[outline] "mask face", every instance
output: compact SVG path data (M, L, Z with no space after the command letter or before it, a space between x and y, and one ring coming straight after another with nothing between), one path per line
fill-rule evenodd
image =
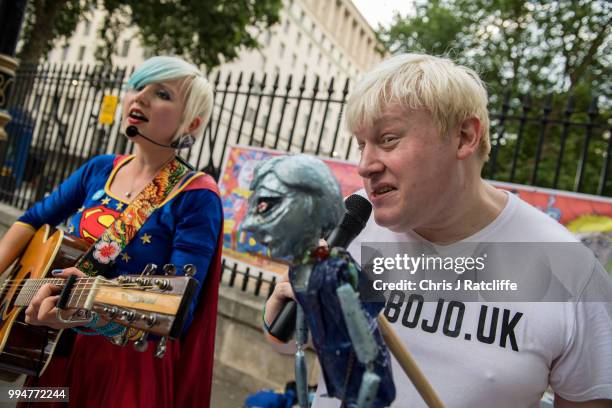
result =
M274 173L267 173L260 181L256 183L256 187L249 199L249 206L248 213L242 224L242 229L252 233L257 241L268 248L271 258L294 258L299 256L312 246L313 236L318 240L318 227L316 215L312 215L312 197L305 193L296 191L283 183Z

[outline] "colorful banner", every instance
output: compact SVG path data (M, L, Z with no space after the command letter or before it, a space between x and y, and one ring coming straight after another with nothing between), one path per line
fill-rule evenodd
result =
M610 198L543 188L502 182L488 181L498 188L507 190L516 194L522 199L544 212L565 226L573 233L588 247L593 250L608 272L612 273L612 199Z
M227 150L220 180L220 187L225 219L224 230L224 254L258 268L279 273L285 273L287 266L273 261L265 256L265 248L256 242L251 235L239 229L241 222L245 218L248 207L249 188L255 166L264 159L287 153L265 149L242 146L230 146ZM515 184L491 181L492 185L515 193L522 199L543 211L564 225L594 251L608 271L612 271L612 199L603 197L561 191ZM328 158L321 158L330 168L340 183L343 196L347 196L362 188L362 182L357 172L356 164Z

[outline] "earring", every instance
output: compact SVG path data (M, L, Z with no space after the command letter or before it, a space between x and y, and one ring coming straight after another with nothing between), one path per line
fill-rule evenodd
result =
M170 146L176 149L190 148L195 142L195 138L190 134L183 134L179 139L179 140L172 142Z

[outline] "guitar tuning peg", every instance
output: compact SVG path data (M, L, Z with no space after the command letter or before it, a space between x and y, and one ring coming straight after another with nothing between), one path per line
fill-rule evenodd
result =
M165 275L175 275L176 273L176 266L173 264L165 264L162 269Z
M112 338L111 342L119 346L124 346L127 344L128 340L129 328L126 328L123 332L122 334L112 337Z
M157 265L152 263L150 263L146 265L141 274L142 275L150 275L155 274L155 273L157 269Z
M115 307L104 307L103 309L103 313L111 320L117 315L118 311L119 310Z
M197 269L196 269L195 265L191 264L186 264L185 266L184 264L183 270L186 276L193 277L196 273Z
M159 342L156 349L155 353L155 357L159 358L163 358L165 354L166 350L167 337L162 337Z
M135 341L133 345L135 350L139 352L145 352L148 347L148 342L147 338L149 334L145 332L137 341Z

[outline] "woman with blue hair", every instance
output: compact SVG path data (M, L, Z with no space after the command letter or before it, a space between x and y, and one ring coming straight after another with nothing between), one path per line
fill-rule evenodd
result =
M122 129L135 143L135 155L100 155L88 161L47 197L28 210L9 230L0 243L0 270L4 270L24 248L37 229L45 224L56 225L68 218L68 232L89 241L93 247L75 267L51 271L55 277L103 275L110 278L126 274L140 274L147 264L174 264L179 275L186 264L194 265L199 285L188 313L180 340L169 341L163 358L155 358L156 344L149 344L145 351L115 345L124 328L97 315L84 327L82 323L66 323L58 319L56 305L60 289L46 284L37 293L26 311L26 323L78 332L67 356L55 356L41 377L27 380L30 386L61 386L70 388L70 406L111 406L134 407L209 406L213 364L217 301L220 276L220 233L222 222L222 207L215 181L204 173L192 171L176 156L176 149L188 147L203 134L211 113L213 101L212 87L198 68L178 58L158 56L145 61L130 77L122 111ZM112 242L113 226L123 221L128 227L121 229L125 235ZM142 219L142 213L148 209L150 214ZM143 338L140 346L152 342ZM138 219L130 225L126 219ZM127 242L123 247L114 243Z

